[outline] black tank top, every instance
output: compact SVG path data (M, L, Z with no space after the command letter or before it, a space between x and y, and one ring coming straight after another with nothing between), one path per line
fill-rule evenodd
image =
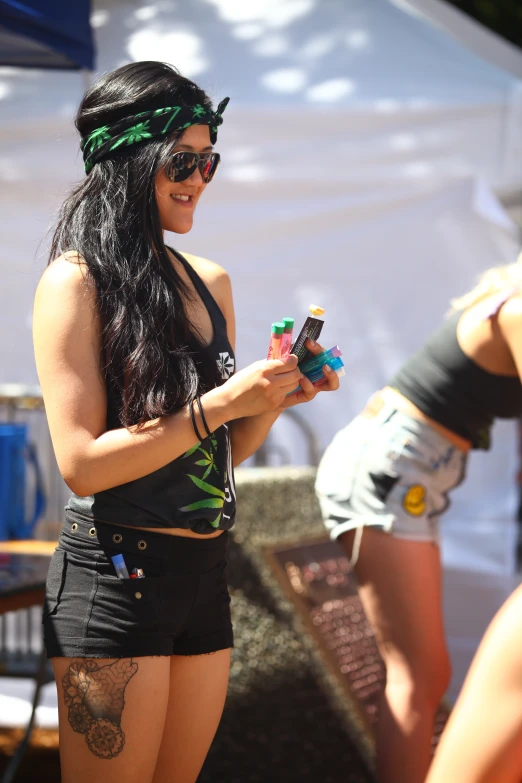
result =
M140 478L86 497L72 495L67 506L68 511L93 520L117 523L132 526L158 528L186 528L200 534L209 534L218 529L229 529L234 525L236 498L230 442L229 426L225 424L202 442L160 469ZM172 250L181 262L209 313L213 328L213 337L210 344L193 352L193 357L200 376L206 386L220 386L235 372L235 357L227 335L225 318L219 306L203 281L184 257ZM108 398L107 430L122 427L117 418L116 401Z
M427 416L471 442L475 449L488 449L490 445L490 429L495 418L514 418L522 415L522 386L518 377L490 373L480 367L462 351L457 338L457 328L462 312L456 312L444 322L437 331L433 333L422 348L408 360L391 379L388 385L394 388L413 403ZM508 296L504 296L497 301L493 310L488 313L488 317L496 313Z

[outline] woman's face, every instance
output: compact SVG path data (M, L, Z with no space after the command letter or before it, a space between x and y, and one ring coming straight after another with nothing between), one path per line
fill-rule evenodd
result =
M169 231L181 234L187 233L192 228L194 211L198 201L206 187L198 167L195 172L182 182L171 182L167 177L163 169L157 174L155 182L155 191L161 226L164 231ZM209 129L208 125L196 125L188 127L172 152L187 151L203 153L212 151Z

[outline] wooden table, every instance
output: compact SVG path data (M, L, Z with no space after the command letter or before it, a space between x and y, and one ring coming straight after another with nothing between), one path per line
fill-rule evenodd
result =
M44 604L45 584L51 555L56 546L56 542L33 541L9 541L0 543L0 619L8 612L24 609ZM28 745L33 726L36 708L38 704L41 688L47 682L51 680L45 652L42 641L42 650L35 657L31 671L23 667L13 668L10 663L3 643L0 653L0 676L31 677L36 681L31 713L24 737L2 776L1 783L11 783ZM5 642L5 625L2 624L2 641Z

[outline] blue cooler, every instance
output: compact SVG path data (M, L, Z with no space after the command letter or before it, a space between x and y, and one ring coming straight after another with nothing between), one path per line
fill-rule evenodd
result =
M35 526L45 509L45 496L41 471L34 444L28 443L28 428L26 424L0 423L0 540L30 538ZM34 470L34 490L31 498L27 498L27 485L28 469ZM26 510L27 506L32 510L29 514Z

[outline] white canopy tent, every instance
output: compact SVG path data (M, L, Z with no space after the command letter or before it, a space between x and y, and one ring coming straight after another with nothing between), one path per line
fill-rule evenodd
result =
M100 0L95 5L100 72L132 59L165 59L199 81L217 98L232 95L218 144L224 160L218 179L207 192L192 234L176 244L221 262L232 273L239 324L239 360L243 364L265 354L269 323L286 312L304 319L309 300L320 300L326 310L325 341L342 344L349 374L337 399L321 399L305 412L320 434L322 445L440 319L451 295L468 287L480 269L516 256L516 231L492 197L488 186L501 193L520 191L522 178L522 81L480 58L423 17L416 6L428 4L401 0L196 0L190 3ZM2 103L0 169L3 205L0 268L11 276L2 290L3 381L36 381L29 331L32 292L45 258L44 233L67 187L83 174L71 118L85 86L82 74L3 70L0 74ZM491 35L488 43L502 53L508 45Z
M520 192L522 182L522 53L483 30L469 49L465 33L477 27L460 14L458 36L434 13L445 5L435 0L296 0L96 0L93 20L97 36L99 72L135 59L161 59L172 63L207 89L216 100L232 96L217 143L224 160L218 176L205 195L190 237L168 237L175 246L213 259L227 268L233 281L238 325L238 361L241 366L266 355L270 322L290 314L301 324L312 301L326 308L323 343L341 345L347 372L338 395L322 395L301 413L315 430L322 448L439 322L452 296L468 289L481 269L516 258L519 234L494 195ZM35 284L45 263L44 233L67 188L83 174L71 120L86 84L82 74L0 70L1 273L0 328L2 355L0 382L36 382L30 335L31 307ZM474 454L467 482L456 494L446 529L457 531L448 546L452 563L462 562L458 531L466 524L464 566L508 578L513 573L513 515L516 498L516 434L513 422L496 426L492 454ZM291 422L280 420L272 436L296 464L306 461L306 444Z

